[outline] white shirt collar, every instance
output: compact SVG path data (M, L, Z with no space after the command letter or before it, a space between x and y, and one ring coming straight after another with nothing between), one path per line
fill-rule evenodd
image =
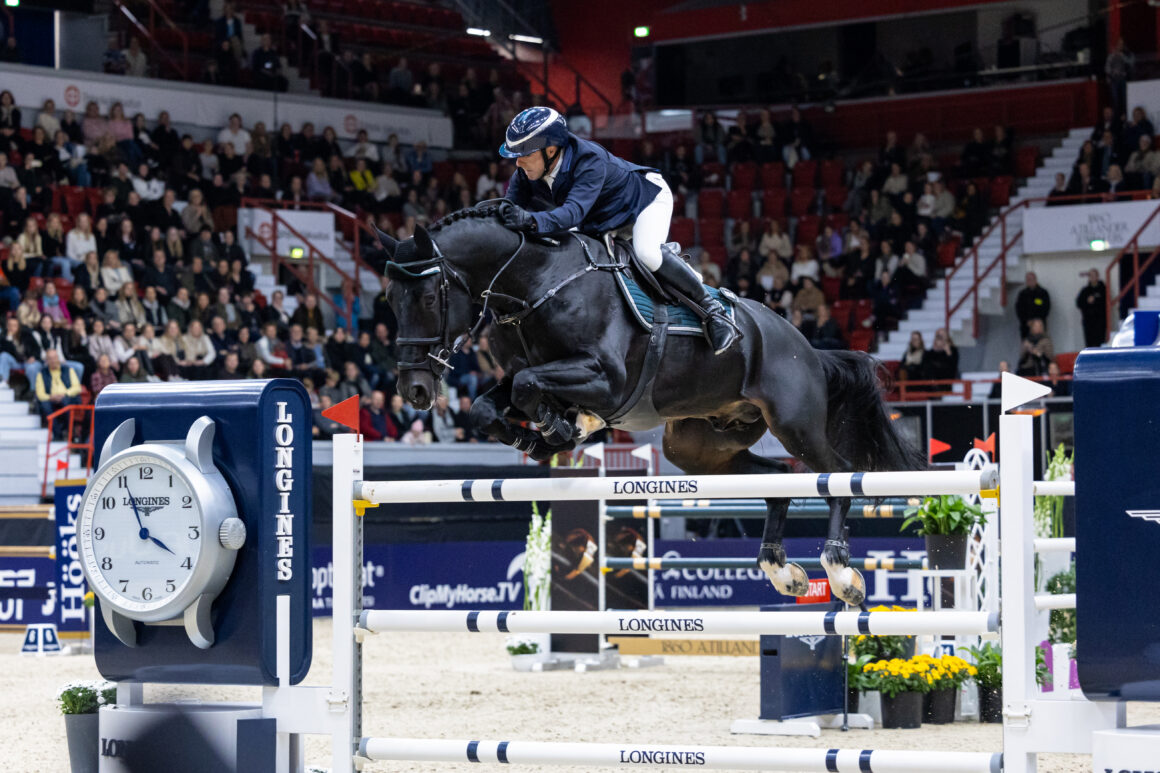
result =
M545 174L542 178L545 183L551 189L557 174L563 167L564 160L563 156L565 151L561 149L551 171Z

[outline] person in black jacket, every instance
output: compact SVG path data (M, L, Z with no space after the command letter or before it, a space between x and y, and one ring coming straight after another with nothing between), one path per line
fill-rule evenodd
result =
M23 368L30 384L40 366L41 350L27 329L22 327L19 321L14 316L7 319L5 330L0 335L0 386L7 386L11 370L17 368Z
M1087 277L1089 281L1080 291L1076 299L1076 305L1081 313L1085 343L1085 347L1097 347L1102 345L1107 337L1107 312L1106 308L1107 292L1105 284L1100 280L1098 270L1094 268L1089 270Z
M1033 319L1042 319L1046 328L1046 321L1051 308L1051 300L1049 292L1037 283L1037 275L1033 272L1027 272L1025 279L1025 287L1018 293L1016 301L1016 314L1020 324L1020 338L1027 338L1029 322Z

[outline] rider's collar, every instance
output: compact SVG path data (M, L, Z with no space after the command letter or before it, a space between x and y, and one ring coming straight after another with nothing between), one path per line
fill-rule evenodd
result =
M551 189L557 175L565 166L568 163L571 149L570 146L565 145L559 152L556 159L556 162L551 170L545 173L541 178L545 183Z

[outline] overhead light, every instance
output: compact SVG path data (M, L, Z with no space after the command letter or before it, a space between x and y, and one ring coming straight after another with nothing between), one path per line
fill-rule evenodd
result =
M542 45L544 41L541 37L517 34L509 34L509 39L514 41L537 45Z
M1106 240L1096 239L1089 242L1089 246L1092 251L1106 251L1110 246Z
M305 256L305 251L303 247L299 246L292 246L289 251L289 255L290 259L295 260L302 260Z
M489 37L491 34L490 30L483 29L479 28L470 27L466 29L466 33L469 35L484 37Z
M649 37L650 33L650 27L646 25L644 26L638 26L634 28L634 36L637 38L644 38Z

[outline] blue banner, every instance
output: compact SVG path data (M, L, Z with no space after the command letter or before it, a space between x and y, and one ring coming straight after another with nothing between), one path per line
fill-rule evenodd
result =
M86 484L85 480L60 480L55 482L54 501L56 528L56 547L57 593L56 600L59 605L57 624L59 633L71 632L89 634L88 610L84 606L83 599L87 590L77 546L76 523Z
M751 606L793 602L793 598L779 594L762 571L755 567L751 569L673 569L654 572L656 606L663 607ZM703 541L658 541L653 556L662 558L735 557L755 560L760 546L760 539L720 539ZM863 573L868 585L867 605L895 605L916 606L916 596L923 593L923 584L917 576L904 570L876 570ZM851 556L882 558L921 558L925 556L924 540L918 538L855 538L851 540ZM824 539L793 538L783 541L789 558L820 556ZM825 578L825 571L809 571L810 578Z
M523 577L524 543L519 541L471 542L388 544L366 545L364 549L363 606L368 609L489 609L506 610L523 608ZM316 546L313 551L312 605L315 616L329 616L332 611L333 570L331 546Z
M21 627L32 624L60 623L54 581L56 567L53 558L46 556L5 556L0 564L0 629L15 626Z

